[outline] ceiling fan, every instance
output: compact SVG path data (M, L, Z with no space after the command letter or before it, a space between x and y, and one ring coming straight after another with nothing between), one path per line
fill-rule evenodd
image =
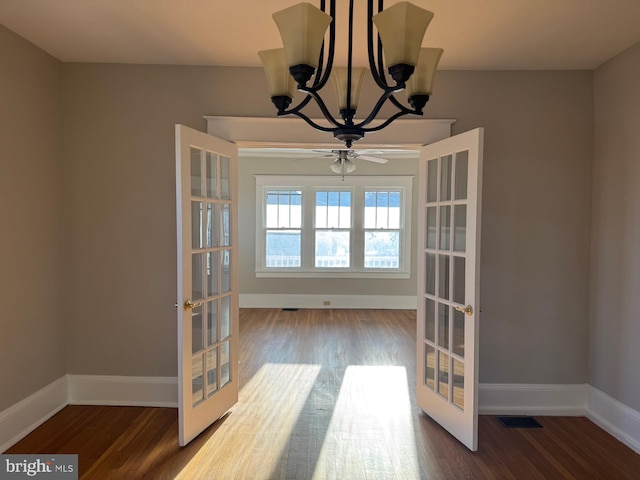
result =
M330 169L335 173L343 175L353 172L356 169L356 165L352 161L356 159L382 164L388 163L387 159L371 155L375 154L379 155L385 152L378 150L358 150L358 151L351 149L335 149L333 150L314 150L315 152L324 153L324 155L320 155L308 158L335 158L334 162L330 165Z

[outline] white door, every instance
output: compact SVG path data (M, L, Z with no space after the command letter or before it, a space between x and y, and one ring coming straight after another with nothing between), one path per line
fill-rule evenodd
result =
M471 450L477 450L478 382L479 298L481 182L483 143L483 129L477 129L422 147L420 157L419 241L418 253L417 398L418 406Z
M235 145L181 125L176 125L177 252L178 362L179 422L179 445L184 446L231 408L238 400L238 303L237 166L237 149Z

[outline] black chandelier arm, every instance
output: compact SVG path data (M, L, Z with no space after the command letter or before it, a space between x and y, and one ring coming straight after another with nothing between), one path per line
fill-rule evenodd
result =
M375 127L363 128L362 129L365 133L378 131L386 127L392 123L396 119L405 115L415 113L414 111L404 108L403 110L398 112L387 119L381 124Z
M373 121L387 100L391 98L395 100L393 96L394 93L399 90L398 87L385 87L383 93L380 97L376 103L368 116L361 122L354 126L362 128L369 124L372 120ZM395 101L394 105L396 105L403 113L406 109L406 113L412 113L410 110Z
M336 0L330 0L330 7L329 15L333 18L329 26L329 46L327 54L326 67L325 70L324 57L324 40L322 45L318 62L318 67L315 76L313 87L318 90L322 89L326 84L330 76L333 64L335 48L336 25L335 21L336 13ZM320 5L320 10L326 13L325 0L321 0Z
M401 103L396 99L394 95L391 95L389 98L390 102L400 110L402 111L406 110L408 114L409 113L420 115L421 114L417 111L412 109L410 109Z
M374 14L373 7L374 0L368 0L367 36L368 56L370 70L376 84L383 89L389 88L385 78L383 62L381 41L378 34L377 39L378 64L377 66L374 51L374 43L373 22L372 18ZM383 10L383 1L379 0L378 13Z
M315 100L325 118L332 124L339 128L343 128L345 125L340 123L332 116L324 102L317 92L318 88L316 87L311 88L307 87L300 87L298 90L307 94L307 97L297 106L291 109L278 113L278 116L292 114L297 115L304 119L311 125L317 125L308 120L306 116L302 117L300 110L309 103L312 98ZM324 131L334 131L331 127L330 129Z

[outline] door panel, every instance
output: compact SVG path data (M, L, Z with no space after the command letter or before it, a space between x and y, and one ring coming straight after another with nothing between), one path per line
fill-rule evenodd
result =
M420 408L444 427L470 449L477 450L478 343L479 334L480 212L483 129L476 129L421 148L420 171L418 283L417 368L417 401Z
M179 429L179 445L184 446L234 405L238 398L238 309L237 210L236 177L237 149L234 145L181 125L176 125L177 251L178 299Z

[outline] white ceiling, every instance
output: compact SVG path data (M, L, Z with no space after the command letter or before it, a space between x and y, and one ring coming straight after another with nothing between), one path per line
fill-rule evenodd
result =
M62 61L85 62L242 66L259 66L256 51L280 46L279 34L270 16L273 12L294 4L299 0L0 0L0 23L32 42ZM640 40L640 0L411 0L416 4L435 13L423 45L444 47L445 53L439 66L443 69L593 69ZM359 47L355 62L364 65L363 49ZM358 15L365 4L364 0L356 0ZM337 21L345 25L344 15L338 14ZM387 7L398 0L386 0ZM345 5L348 0L338 0L338 4Z

